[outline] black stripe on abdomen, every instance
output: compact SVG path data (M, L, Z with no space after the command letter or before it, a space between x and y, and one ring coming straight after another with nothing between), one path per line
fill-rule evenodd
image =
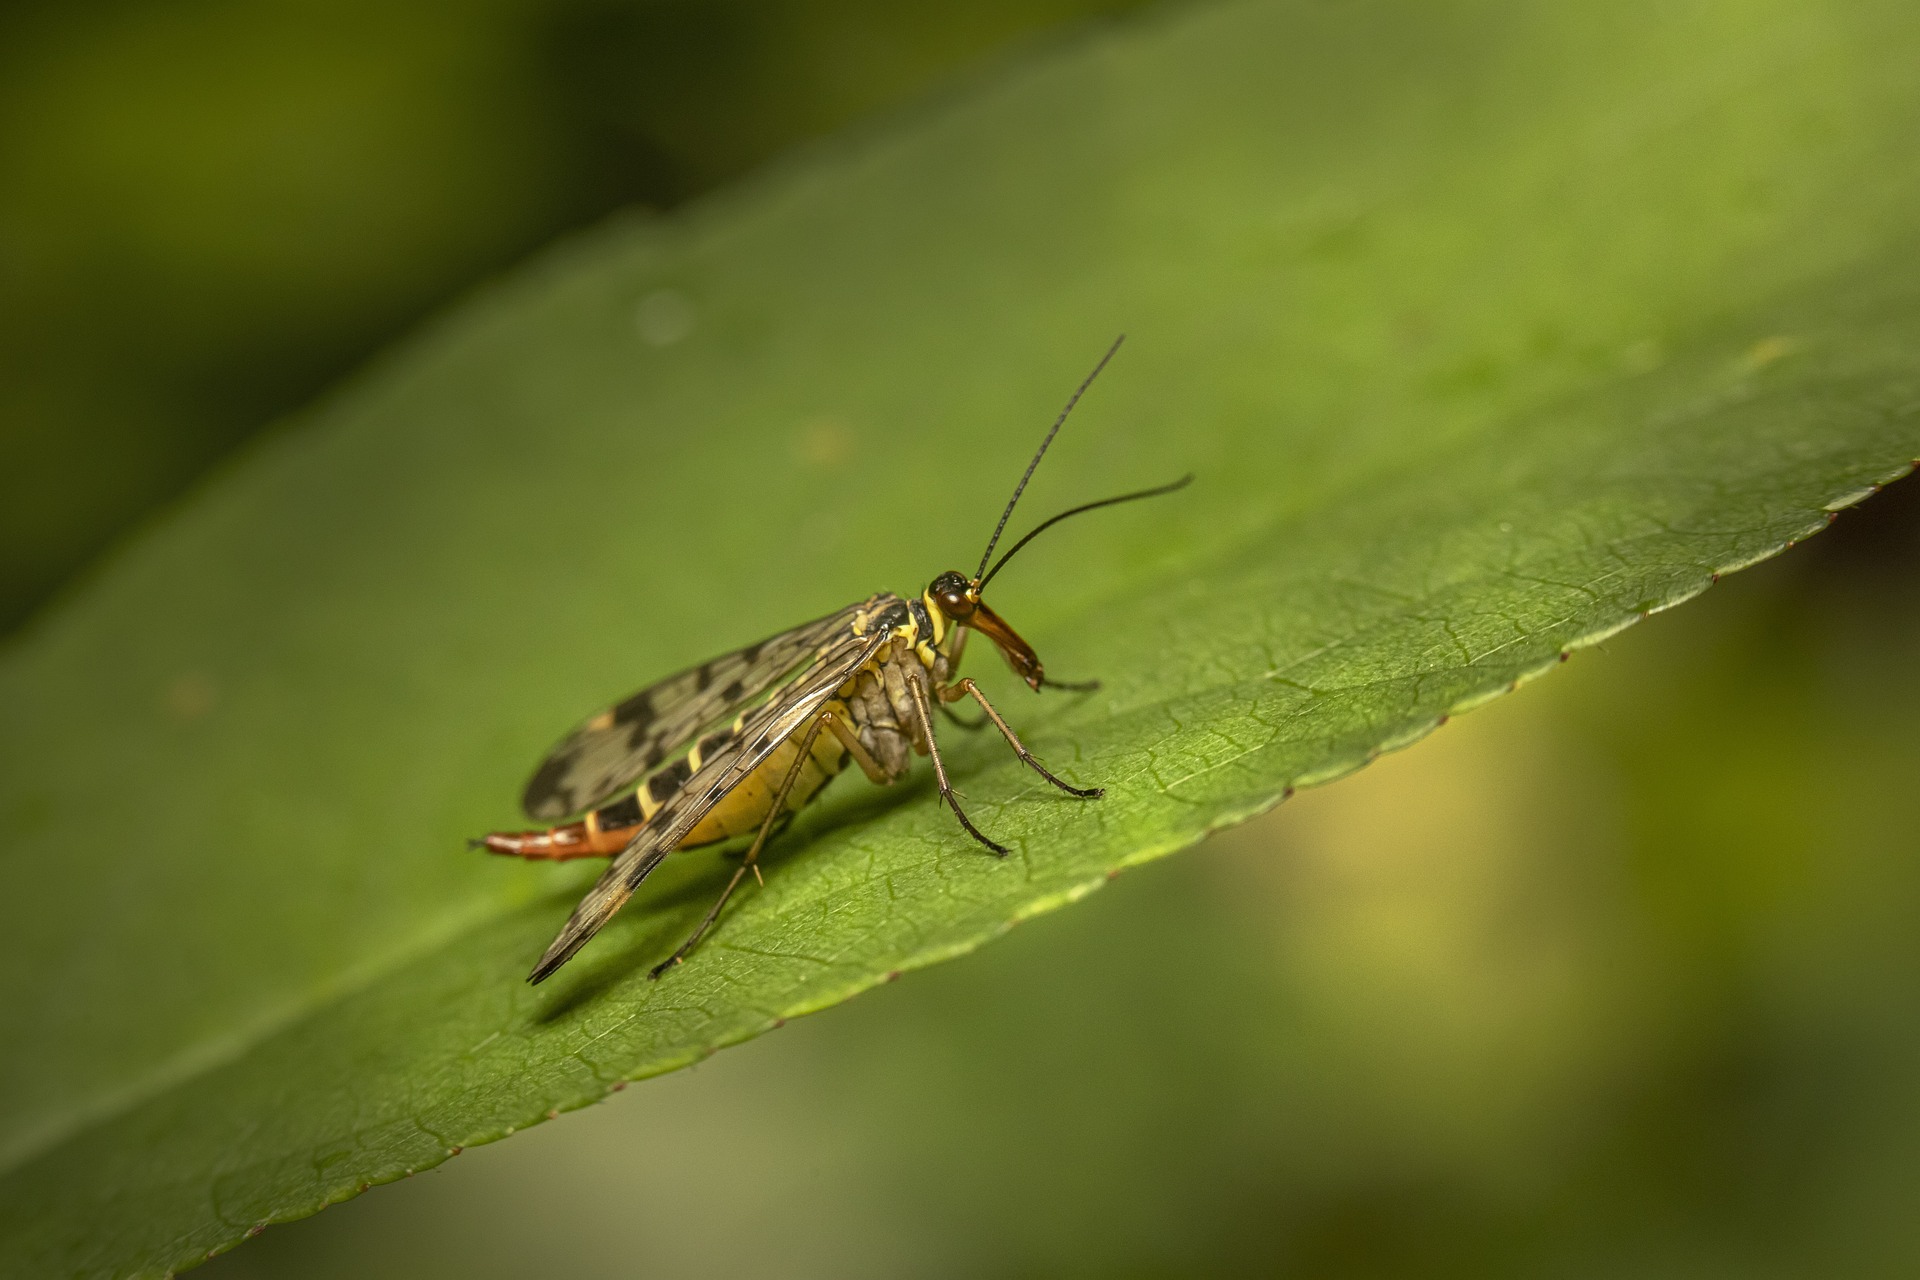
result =
M596 811L597 824L601 830L614 830L638 825L646 818L636 793L630 792Z
M681 789L692 775L694 766L684 756L653 775L643 784L656 807L663 804Z

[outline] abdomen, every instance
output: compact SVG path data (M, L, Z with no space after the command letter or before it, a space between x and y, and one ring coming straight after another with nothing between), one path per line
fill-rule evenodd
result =
M728 747L742 725L739 719L734 724L703 737L684 757L643 781L633 790L589 813L585 819L540 831L491 834L473 843L500 854L543 860L561 860L617 854L704 762ZM675 848L691 848L755 832L765 820L772 802L797 754L804 729L779 745L704 817ZM783 810L794 813L811 801L846 764L846 749L832 733L816 734L808 757L787 796ZM846 707L836 699L822 707L846 720Z

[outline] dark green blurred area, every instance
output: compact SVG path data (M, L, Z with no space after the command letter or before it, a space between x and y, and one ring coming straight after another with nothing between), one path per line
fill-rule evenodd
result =
M384 0L182 0L170 4L17 2L0 9L0 632L12 628L120 533L182 489L253 431L300 405L454 295L566 231L627 205L673 207L856 117L912 97L1008 45L1074 21L1135 6L1138 0L987 0L959 6L895 6L872 0Z
M1920 488L1907 481L1815 540L1363 771L1031 925L969 959L932 970L581 1112L264 1236L211 1265L224 1280L336 1276L1383 1276L1896 1277L1920 1271L1920 869L1909 811L1919 770L1920 651Z

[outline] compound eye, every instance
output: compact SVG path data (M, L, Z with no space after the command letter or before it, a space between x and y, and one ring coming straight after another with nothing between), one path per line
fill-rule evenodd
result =
M963 621L974 614L977 604L969 595L967 581L958 574L949 572L941 575L930 584L928 593L944 614L956 621Z

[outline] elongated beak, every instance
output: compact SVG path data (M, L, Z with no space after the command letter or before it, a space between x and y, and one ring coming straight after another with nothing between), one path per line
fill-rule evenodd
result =
M1043 665L1032 647L1001 618L983 603L978 603L964 624L988 637L998 648L1012 669L1037 693L1045 679Z

